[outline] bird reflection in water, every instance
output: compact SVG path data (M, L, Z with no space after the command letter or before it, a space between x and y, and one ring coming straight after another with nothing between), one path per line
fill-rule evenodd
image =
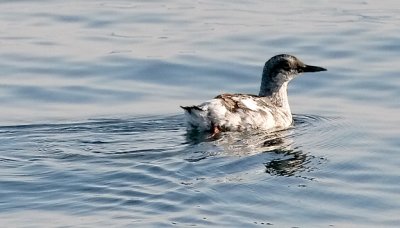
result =
M272 152L279 153L283 153L284 158L278 159L274 159L268 162L264 163L264 164L266 168L266 173L268 173L272 175L287 176L291 176L303 170L307 170L306 166L308 157L306 154L302 153L302 151L289 150L287 151L274 151Z
M261 132L254 133L244 132L229 132L223 133L215 138L211 138L206 135L196 132L188 131L186 135L187 141L192 147L196 147L196 151L193 157L185 160L192 162L196 162L214 156L237 156L242 157L255 156L255 165L260 163L260 153L262 157L261 163L265 166L265 172L271 175L286 176L295 176L304 171L309 171L313 169L313 161L317 159L311 155L305 153L300 149L294 145L295 129L290 129L271 133Z

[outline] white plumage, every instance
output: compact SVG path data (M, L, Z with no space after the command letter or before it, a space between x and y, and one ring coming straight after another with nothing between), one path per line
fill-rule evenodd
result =
M266 130L284 128L290 126L292 118L291 114L284 109L279 107L274 107L268 99L269 98L256 96L240 94L223 94L213 99L205 102L200 105L193 107L189 107L185 113L190 127L205 131L211 130L217 125L221 131L239 131L255 129Z

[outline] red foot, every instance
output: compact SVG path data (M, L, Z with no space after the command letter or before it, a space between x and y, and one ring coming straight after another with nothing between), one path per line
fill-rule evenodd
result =
M218 135L221 131L219 127L220 126L215 125L214 127L213 125L211 138L213 138Z

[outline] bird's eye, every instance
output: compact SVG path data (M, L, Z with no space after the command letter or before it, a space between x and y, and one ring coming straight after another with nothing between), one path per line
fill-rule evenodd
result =
M290 64L288 63L290 62L285 62L287 61L283 62L282 67L284 70L289 71L291 68Z

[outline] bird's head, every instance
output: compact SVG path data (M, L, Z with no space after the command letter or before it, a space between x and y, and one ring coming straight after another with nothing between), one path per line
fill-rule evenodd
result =
M263 71L263 78L269 80L278 84L282 84L291 80L301 73L308 72L313 72L326 71L326 69L321 67L309 65L304 64L304 63L294 56L286 54L281 54L273 57L266 62Z

